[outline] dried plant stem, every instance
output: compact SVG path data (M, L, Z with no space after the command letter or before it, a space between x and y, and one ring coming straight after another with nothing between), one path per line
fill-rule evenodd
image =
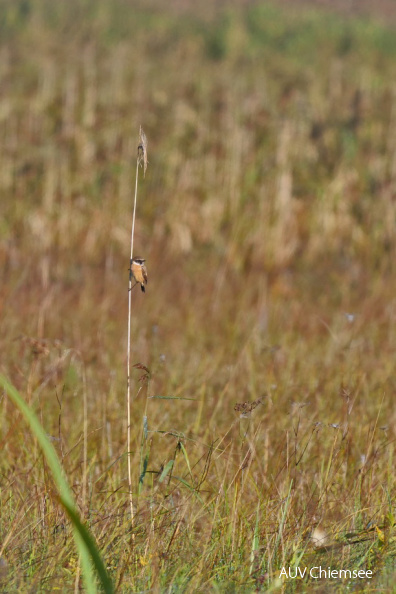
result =
M128 332L127 355L127 449L128 471L128 483L129 497L131 516L132 538L134 538L133 532L134 522L132 483L132 470L131 447L131 379L130 375L131 367L131 314L132 308L131 304L132 282L132 275L130 271L129 277L128 306ZM138 184L139 164L143 165L144 177L147 169L147 139L141 126L140 125L139 136L139 140L136 165L135 186L133 214L131 234L130 267L132 266L134 244L135 224L137 204L137 194Z
M132 472L131 449L131 380L130 376L131 362L131 317L132 303L131 299L132 291L132 279L130 274L129 279L128 304L128 332L127 355L127 449L128 471L128 481L129 497L131 516L131 523L133 529L134 521L133 501L132 486ZM136 165L135 188L133 213L131 235L130 263L132 261L133 255L134 239L135 223L137 199L138 176L139 168L139 158L138 156Z
M87 390L87 384L86 371L82 362L83 391L83 474L82 497L82 503L83 515L87 514L87 503L88 481L88 413Z

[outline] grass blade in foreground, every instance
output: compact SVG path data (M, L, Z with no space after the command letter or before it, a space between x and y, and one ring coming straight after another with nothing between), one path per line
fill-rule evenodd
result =
M74 536L81 560L86 591L90 594L95 594L97 590L95 578L91 563L91 558L97 572L103 591L107 594L112 594L114 589L105 567L94 539L87 528L81 521L71 491L65 478L55 450L49 441L41 425L33 411L28 406L15 388L4 376L0 374L0 383L14 403L22 413L39 443L52 473L52 477L58 489L61 502L73 524Z

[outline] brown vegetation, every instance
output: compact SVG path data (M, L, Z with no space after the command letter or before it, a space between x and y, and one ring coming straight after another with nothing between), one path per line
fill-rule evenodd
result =
M239 592L281 588L279 568L297 563L373 570L378 588L393 583L395 548L393 528L395 410L396 284L396 107L393 32L359 20L343 29L338 18L302 12L300 17L248 7L224 9L211 19L181 12L179 21L159 3L146 10L142 4L101 0L94 5L71 1L52 9L44 0L33 2L27 17L22 2L8 5L0 46L0 367L36 411L56 448L83 515L97 538L119 591L211 591L233 585ZM8 592L72 590L79 576L70 530L61 512L41 453L5 394L1 395L0 574ZM144 126L150 149L146 176L140 180L134 252L146 260L150 281L145 294L133 291L131 362L133 378L132 437L135 527L131 535L127 473L126 363L129 249L139 125ZM307 584L324 590L329 584Z

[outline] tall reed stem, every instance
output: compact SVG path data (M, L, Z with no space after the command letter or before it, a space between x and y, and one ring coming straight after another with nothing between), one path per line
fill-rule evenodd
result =
M131 298L132 292L132 277L130 274L129 279L128 304L128 332L127 355L127 449L128 471L128 482L132 529L134 522L133 500L132 487L132 472L131 449L131 380L130 376L131 362L131 320L132 302ZM132 261L133 256L134 238L135 222L137 199L138 173L139 169L139 158L138 156L136 166L135 189L131 237L130 266Z
M127 449L128 471L128 483L129 497L131 516L131 524L133 530L134 522L133 498L132 485L132 469L131 446L131 379L130 375L131 363L131 322L132 302L131 298L132 292L132 276L130 273L129 278L128 305L128 331L127 354ZM134 202L131 234L130 265L132 267L136 213L139 166L143 161L144 171L144 176L147 168L147 142L146 137L140 125L139 138L136 165Z

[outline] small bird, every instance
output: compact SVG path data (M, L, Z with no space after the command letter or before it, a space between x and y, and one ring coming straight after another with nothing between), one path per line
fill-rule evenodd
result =
M130 279L134 279L138 285L140 284L142 292L145 292L145 285L147 285L148 279L147 274L147 270L145 264L145 259L139 258L132 258L130 264Z

